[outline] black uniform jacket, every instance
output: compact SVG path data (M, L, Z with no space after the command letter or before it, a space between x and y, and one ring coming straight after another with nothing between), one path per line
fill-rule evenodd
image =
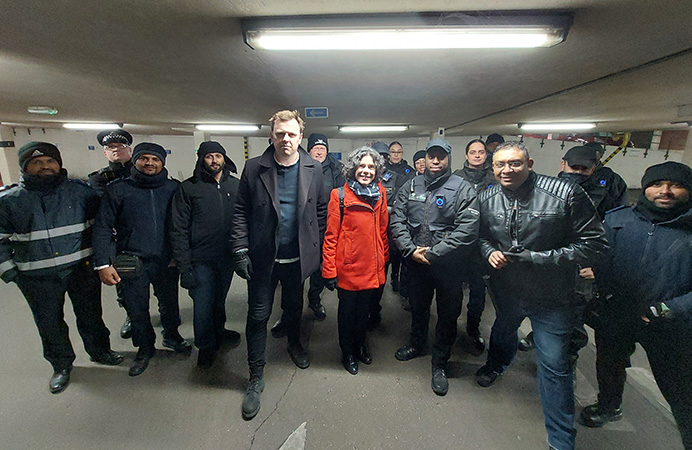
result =
M253 271L253 278L257 276L270 276L278 249L278 223L280 212L279 197L277 189L277 164L274 158L275 148L271 144L261 156L248 160L241 176L233 221L231 237L233 251L248 249ZM327 199L324 190L321 166L310 157L302 148L299 148L298 202L297 219L301 273L303 280L319 268L322 242L326 225Z

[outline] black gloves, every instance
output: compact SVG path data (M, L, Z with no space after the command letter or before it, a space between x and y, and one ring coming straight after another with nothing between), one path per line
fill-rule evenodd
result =
M180 283L182 287L189 290L194 288L198 286L198 281L196 277L193 268L185 271L181 272L180 279Z
M248 249L243 249L245 250L240 250L234 253L233 258L234 271L242 278L249 280L251 279L252 267L250 259L248 255Z
M673 312L662 302L658 302L648 307L645 316L650 320L669 319L673 317Z
M331 278L329 279L325 279L325 287L331 291L334 291L337 287L337 278Z

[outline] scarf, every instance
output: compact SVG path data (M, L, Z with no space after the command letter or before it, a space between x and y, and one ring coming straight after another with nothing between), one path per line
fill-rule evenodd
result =
M684 214L692 208L692 201L677 205L672 208L666 209L657 207L654 203L647 199L644 193L642 192L638 199L635 209L653 223L667 222L676 218L679 216Z
M166 168L164 167L160 173L156 175L147 175L137 170L134 165L131 170L131 177L134 181L136 186L140 188L151 189L159 187L164 184L168 177L168 173Z

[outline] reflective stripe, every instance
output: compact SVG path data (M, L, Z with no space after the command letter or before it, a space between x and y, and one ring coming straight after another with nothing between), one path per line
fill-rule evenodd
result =
M94 218L85 223L81 223L44 230L36 230L29 232L31 233L19 234L15 233L9 237L10 241L19 242L33 241L57 237L80 232L85 230L94 224ZM0 235L1 239L5 235Z
M0 233L0 239L5 239L9 238L14 235L10 233L11 234L5 233Z
M42 260L27 262L15 262L20 271L24 271L35 270L53 267L55 267L77 261L93 254L93 248L87 248L71 254Z
M11 260L9 260L0 264L0 276L6 272L16 267L15 263Z

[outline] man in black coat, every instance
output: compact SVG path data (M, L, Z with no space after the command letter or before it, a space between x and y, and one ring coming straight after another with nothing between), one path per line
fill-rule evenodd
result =
M226 297L233 277L230 238L231 225L239 181L231 173L237 173L236 165L228 157L224 148L218 142L208 141L200 144L197 154L197 161L193 176L182 183L173 198L170 237L172 255L180 274L182 287L188 289L194 305L193 320L196 346L199 350L197 365L204 369L211 367L218 349L222 342L228 342L234 347L240 343L240 333L225 329L226 315Z
M163 345L179 353L190 353L192 346L180 336L178 329L180 322L178 299L178 271L172 266L167 238L172 198L180 183L170 179L165 168L166 150L156 143L140 143L134 148L133 155L134 165L130 177L110 183L106 188L94 229L94 263L102 282L107 285L121 284L126 309L132 320L132 341L138 351L129 371L129 376L137 376L144 372L155 353L155 334L149 314L149 296L151 284L158 300L163 332ZM114 229L115 229L117 257L112 261L110 247Z
M122 129L117 129L113 130L105 130L98 133L97 138L99 145L103 146L104 155L108 161L108 166L103 168L88 175L88 184L98 192L99 196L103 196L106 185L111 182L120 179L129 177L132 166L131 158L132 156L132 146L133 139L130 133ZM120 330L120 334L123 339L129 339L131 336L131 322L130 318L126 313L126 318ZM121 289L120 285L116 285L117 299L119 305L124 309L124 301L122 297Z
M243 417L248 420L256 416L260 408L260 396L265 384L264 379L267 322L271 314L275 290L278 284L282 285L281 306L285 314L288 340L288 352L293 362L301 369L309 367L309 357L300 342L300 322L304 280L319 268L322 242L326 223L326 208L327 200L324 190L321 167L300 147L304 125L297 111L278 111L271 118L271 144L262 155L247 162L241 176L231 234L236 274L248 280L248 312L246 329L250 378L242 409Z
M648 168L642 179L642 191L635 207L617 209L606 214L605 227L610 247L603 261L595 266L596 279L605 296L600 309L600 321L595 325L597 353L596 369L599 388L598 402L584 408L579 418L581 424L588 427L599 427L622 417L622 399L630 355L635 351L635 343L639 342L646 351L653 375L662 393L670 405L686 449L692 448L692 270L692 168L676 162L666 162Z
M5 191L0 195L0 276L5 283L15 282L29 304L42 341L44 358L52 365L54 372L49 383L50 392L58 394L68 386L75 355L64 318L65 293L69 293L77 323L77 328L92 361L115 366L123 361L123 356L110 350L109 333L102 319L101 294L100 283L91 266L92 242L91 225L98 208L98 194L81 181L67 179L67 173L62 167L62 159L57 146L44 142L31 142L18 149L18 159L22 173L20 184Z

